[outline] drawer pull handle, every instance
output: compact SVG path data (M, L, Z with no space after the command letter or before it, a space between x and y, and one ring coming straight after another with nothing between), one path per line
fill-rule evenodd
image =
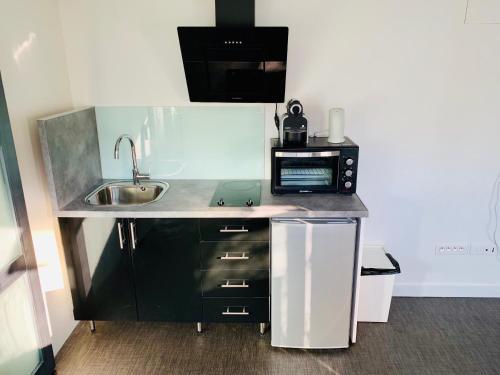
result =
M232 229L228 226L226 226L218 231L221 233L246 233L249 231L245 226L241 226L241 228L234 228Z
M242 307L242 311L230 311L230 307L226 307L226 311L224 311L223 310L222 315L241 316L248 316L250 312L246 311L246 307Z
M251 285L247 284L247 280L242 280L241 284L231 284L231 280L226 280L226 283L219 286L222 288L250 288L248 287Z
M226 251L225 255L220 257L219 259L224 260L248 260L250 259L247 253L243 252L241 256L236 256L228 255L231 253L227 252Z

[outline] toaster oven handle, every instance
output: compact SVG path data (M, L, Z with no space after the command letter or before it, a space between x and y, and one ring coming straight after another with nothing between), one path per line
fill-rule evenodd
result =
M331 157L338 156L340 155L340 151L329 151L307 152L285 152L279 151L275 153L275 157L280 158L290 157L303 158L324 157Z

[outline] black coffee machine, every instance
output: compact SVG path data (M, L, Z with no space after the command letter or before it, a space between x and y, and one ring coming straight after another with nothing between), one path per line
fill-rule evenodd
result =
M287 113L283 114L280 123L276 113L275 118L279 131L279 136L280 142L283 147L294 147L307 145L308 139L308 132L307 128L308 122L304 114L303 107L299 100L295 99L290 99L287 104Z

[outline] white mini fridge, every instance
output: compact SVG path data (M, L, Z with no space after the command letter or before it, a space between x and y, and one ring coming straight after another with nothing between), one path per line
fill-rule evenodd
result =
M271 345L277 347L316 349L345 348L349 346L352 295L356 238L356 221L348 219L272 219L271 246Z

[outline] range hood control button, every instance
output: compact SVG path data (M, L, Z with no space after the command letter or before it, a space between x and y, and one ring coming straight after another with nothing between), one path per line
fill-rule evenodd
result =
M249 207L253 206L254 203L252 199L249 199L246 203L247 206Z
M223 199L221 199L223 198L219 199L218 203L217 201L218 206L224 206L224 204L225 204Z

